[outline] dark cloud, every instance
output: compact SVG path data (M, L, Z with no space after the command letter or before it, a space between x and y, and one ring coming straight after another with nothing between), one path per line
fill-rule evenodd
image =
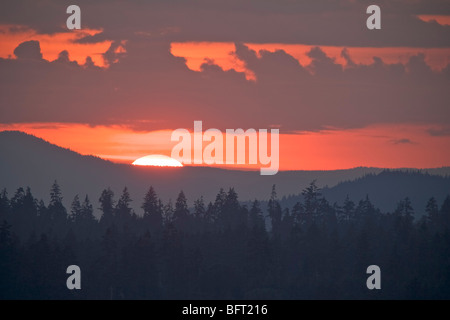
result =
M351 57L349 53L347 48L344 48L341 52L341 57L343 57L345 59L347 67L355 67L356 65L352 58Z
M60 52L57 59L53 62L69 65L71 65L75 67L80 65L75 61L71 61L69 56L69 52L67 50L63 50L65 51Z
M335 60L329 57L318 47L314 47L307 53L308 57L312 59L312 61L310 65L310 69L317 75L324 75L328 77L331 76L338 76L342 71L342 65L335 63Z
M42 55L39 42L34 40L30 40L22 43L17 47L16 47L14 51L14 55L19 59L35 59L39 60L42 59Z
M223 70L211 61L206 61L199 73L188 69L184 58L175 57L170 54L170 42L142 40L128 41L125 46L126 52L115 55L118 44L114 43L104 56L110 63L109 68L103 69L93 66L89 58L83 66L72 62L65 51L54 61L22 59L0 59L0 119L1 123L26 122L74 122L92 124L121 124L144 130L184 128L191 128L194 120L203 120L205 128L267 128L273 125L280 125L283 132L299 130L318 130L325 127L349 128L360 127L376 123L424 123L444 126L450 122L450 112L448 106L450 99L448 68L440 72L431 70L425 62L425 55L415 55L405 64L388 64L376 57L371 65L356 64L344 69L318 47L310 50L311 65L304 66L291 56L282 50L274 52L262 51L258 54L242 44L236 43L235 56L243 61L256 77L256 81L247 80L244 73ZM38 46L33 44L35 56Z
M124 56L124 52L121 52L117 50L123 48L123 44L122 41L114 41L110 46L108 50L104 53L103 54L104 61L105 61L107 65L111 65L117 62L118 62L120 57Z
M435 129L436 128L428 129L427 132L432 136L450 136L450 128L449 127L445 128Z
M450 2L441 0L393 1L375 1L382 8L382 30L370 31L366 28L366 7L374 2L363 0L358 1L344 0L318 0L314 1L292 0L236 0L154 1L81 0L76 3L81 7L83 28L102 28L104 33L83 38L79 42L91 42L109 40L135 39L146 35L154 39L170 41L217 41L259 43L298 43L314 45L359 46L402 46L425 47L450 47L450 27L440 25L434 22L424 22L417 18L417 14L450 14ZM50 33L66 31L65 23L68 16L65 11L70 1L17 0L13 1L2 1L0 5L0 23L27 25L41 32Z
M395 145L402 144L416 144L416 142L410 141L412 140L405 138L401 138L403 139L396 139L389 141L393 144L397 144Z
M87 56L85 62L84 67L88 69L92 69L100 71L101 69L101 68L95 65L91 57L89 56Z

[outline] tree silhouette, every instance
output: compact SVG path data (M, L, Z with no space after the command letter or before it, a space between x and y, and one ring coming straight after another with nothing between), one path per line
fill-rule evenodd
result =
M56 180L51 187L50 194L50 201L48 206L46 212L51 222L50 227L51 230L59 235L63 235L66 231L67 224L67 211L62 202L63 198L61 190L59 185Z
M343 209L342 213L342 217L339 219L342 221L351 221L355 219L355 203L352 201L350 199L348 195L348 193L344 201L344 203L342 209Z
M79 197L80 196L76 195L72 203L71 208L71 214L70 219L74 224L79 236L86 237L90 237L95 233L95 229L97 221L93 214L93 207L89 200L88 194L85 197L83 203L80 203Z
M265 223L263 213L260 207L260 204L258 200L254 200L252 204L252 206L249 213L249 227L256 230L265 231Z
M312 223L313 221L317 221L320 217L321 212L320 209L320 203L321 205L320 196L321 198L320 188L316 186L316 182L314 179L302 192L304 199L304 206L303 204L304 211L304 215L303 220L304 218L305 223Z
M8 198L8 194L6 189L3 189L0 193L0 218L4 219L5 218L10 214L10 208L11 210L10 203L10 202Z
M398 231L401 236L407 236L410 234L414 217L414 212L410 200L407 196L406 198L399 202L395 211L394 212L395 223L394 226Z
M173 204L171 199L169 199L169 200L163 208L163 223L166 225L173 223L174 219L174 211Z
M437 226L439 222L439 210L437 202L435 198L431 197L427 202L425 212L426 210L426 217L432 226L437 227Z
M88 195L86 195L81 208L81 217L80 217L82 221L91 222L95 221L95 218L93 214L93 207L91 203L90 202Z
M151 233L160 232L162 226L163 218L163 207L162 203L160 199L158 199L157 195L153 187L151 186L145 196L144 201L141 207L144 211L143 216L143 221L146 227Z
M153 187L151 186L146 194L144 198L144 201L141 207L144 211L144 218L146 218L150 217L154 215L160 214L159 210L160 210L158 199Z
M268 204L268 214L271 221L272 231L272 233L275 237L280 236L281 221L282 215L282 210L277 198L276 187L274 184L272 187L271 195Z
M234 189L235 188L230 188L228 192L225 196L224 201L222 202L220 210L218 211L217 222L222 228L235 228L240 225L243 224L246 219L242 214L238 200L238 196ZM218 193L217 198L222 198L222 194Z
M186 219L186 218L189 214L188 206L187 204L187 200L183 191L180 191L175 204L174 218L175 220L182 219Z
M99 199L100 204L100 208L102 212L102 215L100 219L100 223L105 226L109 226L113 223L114 213L114 201L113 199L114 195L113 191L109 188L103 190L101 195Z
M115 208L115 216L118 224L123 227L129 227L129 226L132 221L132 210L130 206L130 204L132 201L129 193L127 188L126 186L123 190L121 197L119 199Z
M205 204L202 196L199 199L195 200L194 205L194 215L197 219L201 219L205 218L206 213Z
M439 211L439 214L441 218L443 226L446 228L450 228L450 195L447 195Z
M212 209L208 211L208 217L211 222L216 222L222 214L222 212L224 208L227 195L226 194L223 188L222 189L221 187L216 197L212 207L207 209Z
M183 191L180 191L175 203L175 208L173 212L173 221L176 227L180 230L192 230L192 219L190 219L190 213L188 208L187 201L186 197Z
M70 220L76 223L79 221L82 214L82 209L78 194L76 195L73 200L71 206L71 213L69 217Z
M92 205L87 194L81 202L79 196L75 196L70 207L70 219L58 220L66 210L62 202L62 193L57 182L52 186L49 206L33 197L30 188L18 188L10 200L5 190L0 193L0 298L7 299L370 299L450 299L450 274L448 270L448 253L450 249L450 195L439 204L438 198L431 198L422 207L424 211L415 213L409 198L402 199L392 213L381 213L369 199L368 195L355 204L348 195L341 201L330 205L313 181L303 192L303 201L284 206L278 199L274 185L268 202L255 200L250 203L240 202L235 189L219 190L214 202L206 206L202 197L196 200L191 215L184 192L179 193L174 206L170 200L164 204L151 186L142 202L143 216L138 216L131 210L131 196L125 187L116 205L111 189L104 189L99 198L101 213L100 222L95 219ZM83 270L83 290L70 291L65 288L66 275L64 271L69 264L78 264ZM365 270L369 264L378 264L382 269L384 282L388 284L378 291L367 290L365 286L367 277ZM420 213L427 215L415 222L413 217Z

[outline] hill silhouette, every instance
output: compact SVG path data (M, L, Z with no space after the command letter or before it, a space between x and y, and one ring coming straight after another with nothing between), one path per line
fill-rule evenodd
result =
M433 172L440 175L450 173L450 168L428 169L429 175L416 175L414 179L410 174L378 175L384 169L362 167L346 170L324 171L284 171L272 176L260 176L259 172L251 171L228 170L208 167L191 167L175 168L141 167L131 165L114 163L97 157L82 155L73 151L57 146L37 137L18 131L2 131L0 135L0 188L6 188L10 194L22 186L29 186L36 197L48 202L48 190L55 179L59 182L64 195L64 204L68 206L76 194L90 194L95 204L103 189L109 187L118 194L127 185L133 200L132 206L139 215L140 210L139 206L146 190L151 184L162 199L166 201L183 189L190 202L202 196L207 201L213 201L219 189L234 187L242 201L256 199L268 199L272 185L275 184L280 197L297 194L313 180L320 186L326 186L325 193L334 201L341 201L346 194L351 194L356 200L367 193L371 195L375 204L389 211L404 194L417 195L421 206L423 198L429 193L440 197L449 190L448 178L433 177ZM360 181L337 183L365 177ZM286 203L291 203L289 196Z
M0 299L234 299L448 299L450 295L450 274L448 266L448 253L450 249L450 194L442 201L435 200L448 190L449 177L414 171L382 171L320 189L313 180L301 192L301 196L284 197L280 202L275 185L271 189L270 198L263 209L257 199L248 205L237 200L243 198L232 188L218 191L213 203L206 204L200 199L188 198L180 188L192 193L204 193L206 189L233 182L242 189L251 184L273 183L275 179L262 180L257 172L230 171L210 168L143 168L116 164L94 157L84 156L21 133L12 132L0 134L1 161L0 184L24 183L23 187L9 193L0 190ZM66 267L75 265L83 271L83 290L66 290ZM374 264L383 272L383 290L369 290L366 269ZM308 179L319 172L299 172L277 174L284 188L290 184L282 178ZM428 196L426 215L416 220L413 215L419 212L412 203ZM364 168L342 172L320 172L322 179L361 172ZM395 210L383 211L369 197L381 203L396 202ZM172 192L173 201L162 201L149 185L164 193ZM28 186L32 184L36 191L49 194L50 201L44 204ZM64 191L56 181L46 188L50 176L66 183ZM101 196L90 191L103 186ZM63 199L73 200L69 207L63 204ZM108 185L122 190L113 194ZM67 190L80 193L80 197L73 197ZM131 205L130 196L134 197L135 213ZM195 201L193 208L188 208L188 201ZM99 208L96 220L94 216L94 207ZM145 198L138 199L141 192L145 192ZM289 207L287 202L296 200L295 204ZM256 190L248 189L246 195Z
M427 172L422 172L418 170L409 170L405 171L391 170L386 169L377 174L368 174L355 180L340 182L336 186L323 188L322 193L325 198L332 203L336 203L341 204L348 194L350 200L357 202L367 196L378 208L384 212L393 212L399 201L407 197L411 198L411 202L417 216L422 215L425 211L425 207L427 202L431 197L435 197L437 201L443 201L450 192L450 176L433 175ZM283 207L291 207L297 202L304 198L300 195L284 197L281 202Z

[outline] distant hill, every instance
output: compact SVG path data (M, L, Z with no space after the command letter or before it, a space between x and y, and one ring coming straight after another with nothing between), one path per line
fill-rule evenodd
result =
M243 171L204 167L165 168L141 167L124 164L118 164L95 157L81 155L68 149L59 147L34 136L16 131L2 131L0 135L0 189L6 188L11 197L19 186L30 186L34 196L48 202L50 185L56 179L62 188L65 206L69 206L74 196L88 194L96 207L102 190L107 187L111 187L118 198L124 186L127 186L134 201L132 205L139 215L143 197L150 185L154 186L159 196L166 202L170 197L173 201L180 190L184 191L191 206L195 199L202 196L208 201L213 201L219 189L234 187L238 193L240 200L265 199L269 197L272 185L276 184L279 197L297 194L313 180L320 186L327 186L323 193L339 202L348 193L357 198L362 194L369 193L374 202L379 199L384 205L385 199L376 195L392 189L392 198L397 201L400 194L409 190L411 197L420 197L424 190L427 194L438 189L443 193L448 192L448 178L436 177L431 174L450 175L450 168L426 169L429 175L419 175L415 184L410 184L410 180L403 179L401 174L389 180L393 187L386 189L386 184L375 182L383 169L361 167L347 170L325 171L284 171L272 176L262 176L256 171ZM353 182L345 182L338 185L339 182L352 180L362 178ZM372 183L366 183L367 179L375 179ZM412 185L418 186L414 194Z
M385 170L377 174L369 174L354 180L342 182L333 187L325 187L322 191L323 196L332 204L335 202L341 206L347 195L356 204L368 195L370 200L380 209L384 212L393 212L398 202L406 197L410 198L416 214L420 215L424 213L426 204L429 198L435 197L440 205L446 196L450 194L450 176L433 175L429 173L416 170L401 171L395 170ZM297 202L302 199L302 195L296 195L282 198L282 206L291 208Z

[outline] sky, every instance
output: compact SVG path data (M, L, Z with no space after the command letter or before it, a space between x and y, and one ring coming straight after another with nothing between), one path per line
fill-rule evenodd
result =
M84 154L92 154L114 161L132 163L136 158L155 153L170 155L174 143L169 139L173 130L183 128L193 131L194 120L202 120L204 129L280 129L280 170L328 170L367 166L392 168L405 167L424 168L450 166L450 1L434 0L365 1L349 0L322 1L270 0L124 1L113 0L75 1L81 9L81 30L68 30L66 25L68 1L16 0L0 2L0 130L18 130L30 133L56 144ZM368 30L366 9L372 3L381 7L381 30Z

